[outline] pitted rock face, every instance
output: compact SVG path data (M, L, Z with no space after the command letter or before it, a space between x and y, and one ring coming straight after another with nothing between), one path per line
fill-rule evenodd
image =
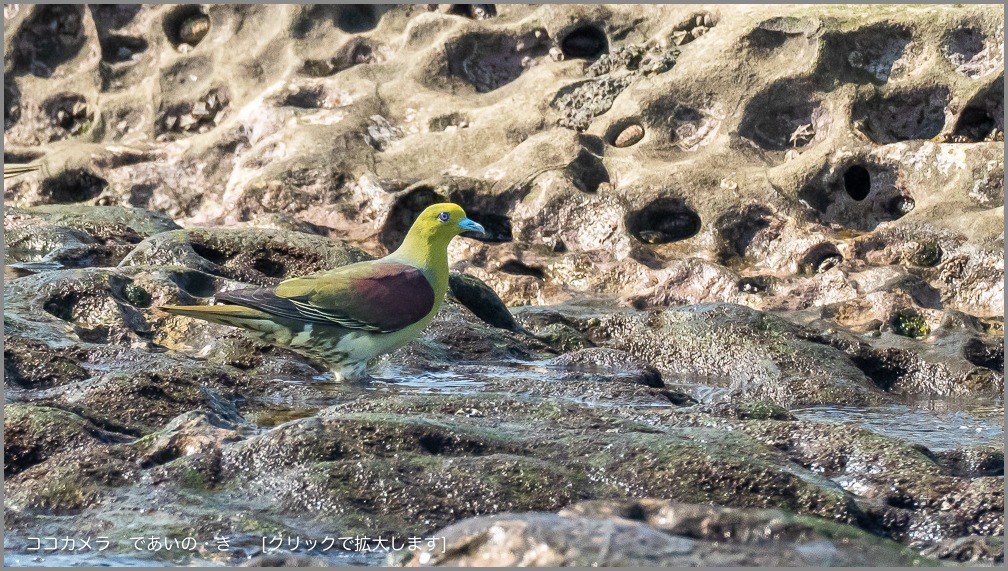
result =
M7 78L6 147L50 154L48 145L65 149L46 172L9 184L5 196L10 204L74 203L143 206L165 212L182 224L242 222L276 211L377 250L394 248L411 209L396 192L422 180L435 195L476 205L495 230L474 258L475 271L502 267L510 256L499 244L514 239L523 250L547 247L537 267L565 267L582 254L598 250L618 262L630 258L649 276L673 258L715 256L741 274L774 273L797 288L806 279L787 256L772 257L797 235L818 234L841 249L858 234L907 227L957 236L938 267L962 256L969 266L998 251L1003 96L1002 17L982 7L928 12L854 13L841 8L735 8L716 13L657 6L642 20L636 7L473 6L427 10L423 6L316 8L285 6L253 8L184 6L72 9L12 6L6 51L14 56L16 73ZM625 222L591 230L552 229L549 214L581 209L579 191L620 204ZM763 255L742 255L745 238L769 219L726 229L742 204L760 204L789 230L763 234ZM998 316L1004 307L998 296L950 296L943 300L952 308ZM635 272L614 272L591 284L622 297L636 292ZM439 189L446 176L479 180L470 193ZM540 301L565 301L569 288L547 288ZM506 288L524 297L526 275L512 275ZM766 295L747 301L757 307L780 305ZM566 142L572 129L592 135ZM527 144L550 141L553 151ZM138 153L121 145L148 146ZM54 25L56 37L39 32Z

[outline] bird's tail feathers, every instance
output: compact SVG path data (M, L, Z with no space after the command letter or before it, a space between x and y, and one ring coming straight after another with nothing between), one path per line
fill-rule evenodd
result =
M38 170L42 166L39 164L8 164L4 163L4 180L8 179L18 175Z
M215 323L234 326L255 328L255 322L270 321L269 314L250 308L237 305L204 305L184 306L166 305L159 308L164 311L172 314L196 318Z

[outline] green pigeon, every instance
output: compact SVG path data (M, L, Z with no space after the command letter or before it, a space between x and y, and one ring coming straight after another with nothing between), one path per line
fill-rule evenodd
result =
M419 215L399 248L384 258L356 263L323 272L285 280L272 288L252 288L218 293L214 299L221 304L205 306L161 306L169 313L197 318L216 323L239 327L268 342L283 346L328 363L337 380L351 380L366 377L367 363L375 357L396 350L418 337L437 313L448 288L449 276L447 246L454 237L465 231L485 234L484 227L468 218L460 206L449 203L431 205Z

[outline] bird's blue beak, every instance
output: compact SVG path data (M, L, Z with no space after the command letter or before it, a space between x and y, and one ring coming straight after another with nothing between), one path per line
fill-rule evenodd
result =
M481 235L486 235L486 232L483 226L476 222L468 218L463 218L465 219L460 220L458 224L459 227L462 231L475 232Z

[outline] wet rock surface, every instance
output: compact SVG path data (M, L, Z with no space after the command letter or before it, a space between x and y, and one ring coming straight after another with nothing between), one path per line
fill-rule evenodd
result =
M985 6L853 10L847 7L486 5L334 6L7 6L5 10L5 162L40 161L42 169L5 181L5 563L28 561L29 536L110 536L115 549L54 563L402 564L657 565L892 565L1003 562L1003 16ZM259 285L380 256L396 247L418 211L443 199L458 202L489 234L454 240L449 298L422 338L375 363L369 382L333 384L323 364L220 326L162 313L158 305L205 303L218 291ZM425 540L411 550L308 549L262 554L263 538L359 536ZM208 541L206 549L137 554L129 537L159 535Z
M445 529L446 553L429 550L422 551L408 562L409 566L449 565L454 566L681 566L716 565L774 566L795 565L825 566L882 565L907 566L927 563L926 559L905 548L845 526L771 510L721 508L645 499L626 503L604 501L578 503L558 513L502 514L470 519Z

